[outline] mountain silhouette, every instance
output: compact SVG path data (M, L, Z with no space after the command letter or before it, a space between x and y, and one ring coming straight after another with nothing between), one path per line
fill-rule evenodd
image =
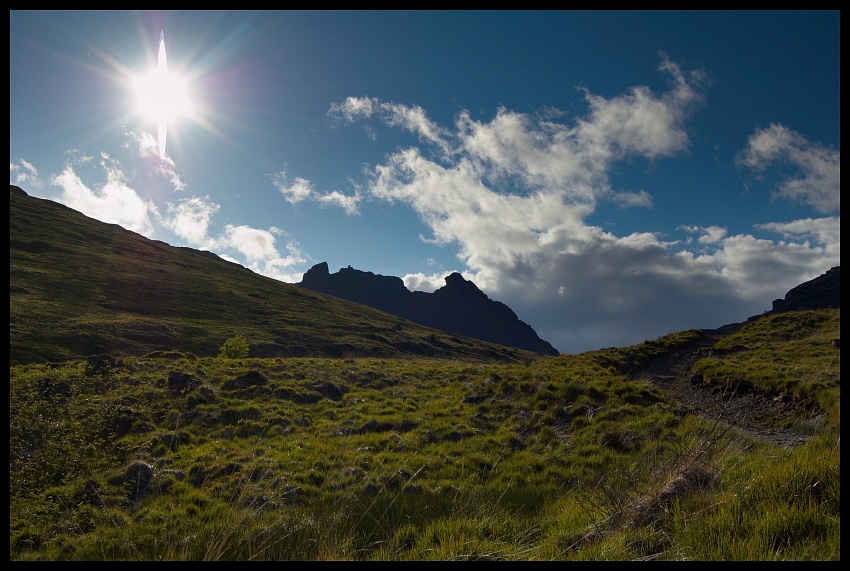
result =
M803 283L789 290L783 299L773 300L771 312L776 313L801 310L832 308L840 308L840 266L836 266L816 278Z
M327 262L322 262L312 267L296 285L315 291L331 295L384 311L423 325L450 333L552 356L560 354L552 345L538 336L531 326L524 322L505 304L491 299L472 282L465 279L456 271L445 278L446 285L431 293L408 290L400 277L379 275L347 267L331 275Z

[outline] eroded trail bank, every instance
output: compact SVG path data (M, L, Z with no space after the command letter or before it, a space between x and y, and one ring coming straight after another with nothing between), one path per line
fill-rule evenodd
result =
M728 426L752 438L778 446L796 446L807 442L811 436L811 427L821 420L817 412L811 412L791 400L779 398L754 389L744 391L726 390L706 384L700 375L691 371L695 362L709 353L717 342L734 333L740 328L741 324L734 324L715 330L707 330L701 339L685 346L680 347L653 361L649 368L632 376L646 379L664 390L689 412L701 415L712 421L718 421L723 427ZM779 430L774 427L791 424L789 429Z

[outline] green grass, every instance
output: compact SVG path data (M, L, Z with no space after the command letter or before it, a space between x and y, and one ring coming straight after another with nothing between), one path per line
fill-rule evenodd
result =
M128 358L102 371L81 360L10 366L10 556L12 560L668 560L840 560L840 450L839 385L805 387L839 375L837 353L820 353L822 338L837 337L838 310L822 310L809 333L793 340L754 331L771 325L770 319L741 329L740 335L762 338L734 354L742 375L758 386L770 378L756 373L793 341L799 364L800 395L829 417L809 443L790 449L767 446L689 413L643 379L631 380L626 372L663 344L669 349L692 340L689 334L630 347L515 363L436 359L322 358L223 359L175 352ZM135 459L153 465L155 477L145 490L120 478ZM234 389L231 382L252 371L266 382ZM184 387L168 383L172 371L193 376ZM704 360L695 365L707 374Z
M704 382L717 388L759 391L768 397L796 403L810 411L823 410L830 412L825 416L830 421L840 419L840 351L832 346L832 340L840 338L840 311L802 311L766 315L755 321L744 325L738 332L725 338L709 351L707 356L696 363L694 371L702 376Z

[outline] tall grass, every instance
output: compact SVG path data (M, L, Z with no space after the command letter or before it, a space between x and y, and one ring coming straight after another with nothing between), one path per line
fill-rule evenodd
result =
M697 415L642 378L629 378L653 354L694 341L690 334L627 348L511 364L419 359L222 359L174 353L134 358L97 371L81 361L10 367L10 559L15 560L260 560L315 561L338 560L840 560L840 383L823 382L841 374L837 356L821 350L817 329L794 341L764 334L734 355L741 377L757 387L769 381L752 373L756 363L782 356L783 344L795 341L797 383L822 387L797 391L806 414L795 416L795 426L815 436L792 449L765 444L715 418ZM697 363L694 368L710 379L732 378L728 352ZM134 461L153 469L150 483L133 476ZM246 375L257 384L235 389L234 381ZM185 375L186 386L168 382L174 371Z

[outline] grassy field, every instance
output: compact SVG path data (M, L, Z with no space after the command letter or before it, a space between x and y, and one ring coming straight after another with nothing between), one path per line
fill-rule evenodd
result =
M733 382L800 403L800 418L789 427L804 427L810 440L796 447L772 447L700 414L630 372L701 336L701 331L687 331L631 347L517 362L421 358L223 358L175 352L10 366L10 560L840 560L840 353L830 342L840 334L840 309L770 315L746 324L692 368L719 390Z

